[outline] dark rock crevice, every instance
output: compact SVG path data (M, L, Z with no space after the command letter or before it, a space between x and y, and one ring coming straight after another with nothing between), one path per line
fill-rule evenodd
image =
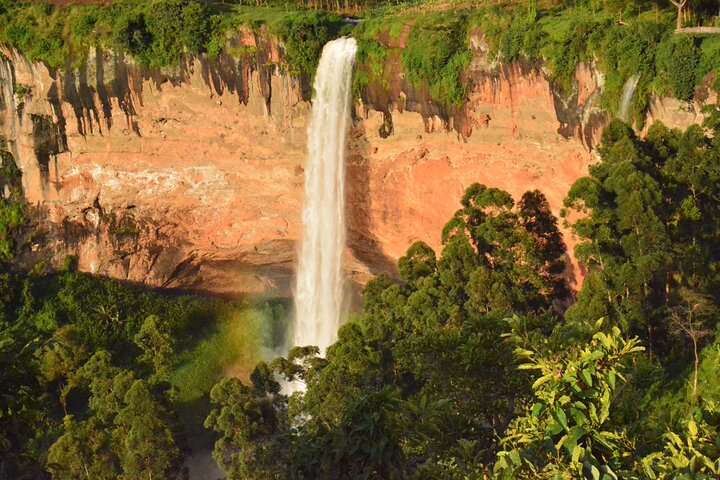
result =
M65 151L66 147L63 143L63 136L60 128L58 124L54 123L51 116L39 115L31 114L32 127L33 150L38 166L43 187L47 187L49 183L51 160L56 168L57 155Z

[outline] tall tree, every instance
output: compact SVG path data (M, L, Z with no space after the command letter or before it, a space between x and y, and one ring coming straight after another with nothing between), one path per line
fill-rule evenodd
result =
M682 28L683 14L684 9L687 4L687 0L669 0L677 9L677 25L676 27L678 30Z
M117 427L113 433L113 437L118 444L118 454L123 472L119 479L132 480L146 477L148 480L168 478L170 472L178 468L179 451L175 441L173 420L167 407L160 402L151 392L151 386L143 380L136 380L125 394L123 407L118 413L114 421Z

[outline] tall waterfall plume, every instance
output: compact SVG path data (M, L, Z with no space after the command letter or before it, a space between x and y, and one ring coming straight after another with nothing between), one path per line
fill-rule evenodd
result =
M299 346L314 345L319 347L321 355L325 354L325 349L335 341L343 310L343 295L345 286L342 271L342 258L345 245L344 191L346 134L350 117L352 78L357 46L353 38L339 38L324 45L314 82L315 97L312 106L312 117L308 130L308 154L305 185L305 202L302 217L303 229L295 292L295 311L294 344Z

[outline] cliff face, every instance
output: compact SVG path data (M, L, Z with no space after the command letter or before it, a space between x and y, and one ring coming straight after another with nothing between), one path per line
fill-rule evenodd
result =
M0 61L0 133L23 173L23 192L33 208L33 235L22 247L21 260L28 265L43 259L58 263L68 254L79 255L79 269L156 286L182 288L219 294L258 293L289 294L300 226L304 178L306 127L310 109L308 80L288 77L277 66L282 49L270 36L246 32L235 39L238 45L257 47L242 57L188 58L174 71L146 70L120 54L97 50L82 67L51 71L7 49ZM385 75L393 81L371 86L356 105L356 117L350 134L347 179L348 248L346 266L351 279L362 284L373 274L393 270L395 261L415 239L438 247L441 228L454 212L464 189L475 181L502 188L519 197L524 191L537 188L545 193L557 214L570 184L595 160L591 150L607 120L595 107L601 80L587 65L577 70L575 90L569 97L556 92L544 73L518 64L498 66L487 61L487 48L478 32L472 43L474 57L468 73L475 84L466 104L452 112L434 103L425 90L406 84L399 72L399 59L388 58ZM698 121L695 113L683 112L669 101L657 98L650 113L653 119L671 118L674 126Z

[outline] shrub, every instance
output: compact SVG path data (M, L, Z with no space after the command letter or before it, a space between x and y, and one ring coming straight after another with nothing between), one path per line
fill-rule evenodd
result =
M428 18L417 22L413 27L408 38L407 45L402 54L402 63L409 82L416 85L427 81L432 99L437 101L456 106L462 104L466 97L468 85L461 77L461 72L469 63L471 59L471 53L468 47L467 34L467 20L463 17L445 15Z
M689 101L693 98L696 81L697 73L700 61L700 51L694 38L690 36L680 36L675 39L672 52L669 63L662 66L667 70L669 83L672 89L674 96L680 100Z

